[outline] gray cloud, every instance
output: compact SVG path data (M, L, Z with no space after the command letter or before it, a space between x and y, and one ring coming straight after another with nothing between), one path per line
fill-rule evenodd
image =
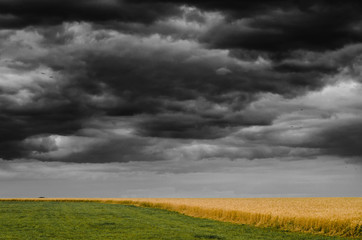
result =
M362 163L362 151L359 144L362 134L362 122L359 120L353 120L351 121L346 121L336 124L329 126L313 136L310 144L311 146L323 149L323 153L342 156L358 156L358 161Z
M323 1L307 4L293 4L280 1L258 1L254 3L179 1L177 5L158 0L154 5L140 1L130 1L55 2L49 12L50 5L42 1L33 1L31 7L18 8L30 4L17 0L13 2L0 1L0 22L1 78L0 82L1 138L0 157L7 159L22 158L33 158L45 161L84 162L119 162L168 160L182 156L194 145L194 155L188 157L196 160L216 157L231 160L240 158L257 159L278 157L285 158L311 158L323 154L342 156L361 156L357 143L361 128L359 120L350 120L346 115L359 116L352 110L361 106L352 90L345 92L352 99L340 109L330 107L339 101L331 94L324 96L324 92L341 82L354 82L359 90L361 70L360 18L355 11L361 7L355 0L351 6L338 1L337 8ZM341 22L335 20L344 10L352 13ZM314 94L316 102L312 107L309 98ZM337 123L332 120L337 115L343 120ZM322 104L322 99L330 99L330 103ZM91 121L99 121L94 125L89 127Z
M1 17L0 27L5 28L20 28L33 25L55 25L67 21L85 21L104 22L116 20L121 21L132 22L132 21L149 23L157 19L161 16L165 17L178 13L177 6L167 3L133 3L132 1L106 0L85 1L83 0L75 2L70 0L49 2L42 0L36 0L28 1L20 0L10 1L2 0L0 3L0 11Z

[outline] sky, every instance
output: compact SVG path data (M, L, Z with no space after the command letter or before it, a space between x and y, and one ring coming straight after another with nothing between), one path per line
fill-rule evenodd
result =
M362 3L358 0L283 0L223 1L179 0L175 1L115 0L0 0L0 197L268 197L362 197Z

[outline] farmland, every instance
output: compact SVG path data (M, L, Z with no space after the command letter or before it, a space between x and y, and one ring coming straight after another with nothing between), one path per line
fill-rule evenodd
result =
M362 198L275 198L237 199L165 199L161 198L159 199L127 199L133 204L140 206L144 206L153 207L175 211L191 216L211 219L242 224L247 224L260 227L271 227L284 230L314 233L335 236L362 237ZM126 201L126 198L120 201Z
M229 198L225 199L189 198L128 198L98 199L94 198L88 199L58 199L9 199L7 200L28 201L51 201L94 201L106 203L111 203L128 204L137 206L157 208L178 212L190 216L240 224L246 224L259 227L266 227L283 230L298 232L303 232L333 236L357 237L361 237L362 225L362 198L268 198L244 199L240 198L236 199Z
M174 212L153 208L136 207L131 205L113 204L102 204L98 202L88 202L83 200L83 202L57 201L0 201L0 240L11 239L79 239L104 239L141 240L145 239L174 240L204 239L235 240L257 239L312 240L329 240L346 239L339 237L331 237L300 233L285 232L270 228L262 228L191 217Z

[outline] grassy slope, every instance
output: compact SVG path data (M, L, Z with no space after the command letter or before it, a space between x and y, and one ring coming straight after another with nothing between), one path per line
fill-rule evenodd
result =
M135 239L139 240L146 239L170 239L174 240L178 239L182 240L193 239L230 239L234 240L241 239L281 239L285 240L308 239L341 239L343 238L318 236L307 234L283 232L270 229L262 229L244 225L239 225L203 219L193 218L176 213L158 209L144 208L114 204L106 204L87 202L12 202L0 202L0 239L105 239Z

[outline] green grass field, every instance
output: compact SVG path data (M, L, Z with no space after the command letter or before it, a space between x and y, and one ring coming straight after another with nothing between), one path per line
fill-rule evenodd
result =
M271 229L262 229L245 225L240 225L190 217L164 210L115 204L109 204L86 202L30 202L0 201L0 239L32 239L121 239L130 239L134 240L151 239L168 239L172 240L205 239L228 239L232 240L243 239L275 239L292 240L301 239L305 240L328 239L347 239L345 238L318 236L309 234L283 232Z

